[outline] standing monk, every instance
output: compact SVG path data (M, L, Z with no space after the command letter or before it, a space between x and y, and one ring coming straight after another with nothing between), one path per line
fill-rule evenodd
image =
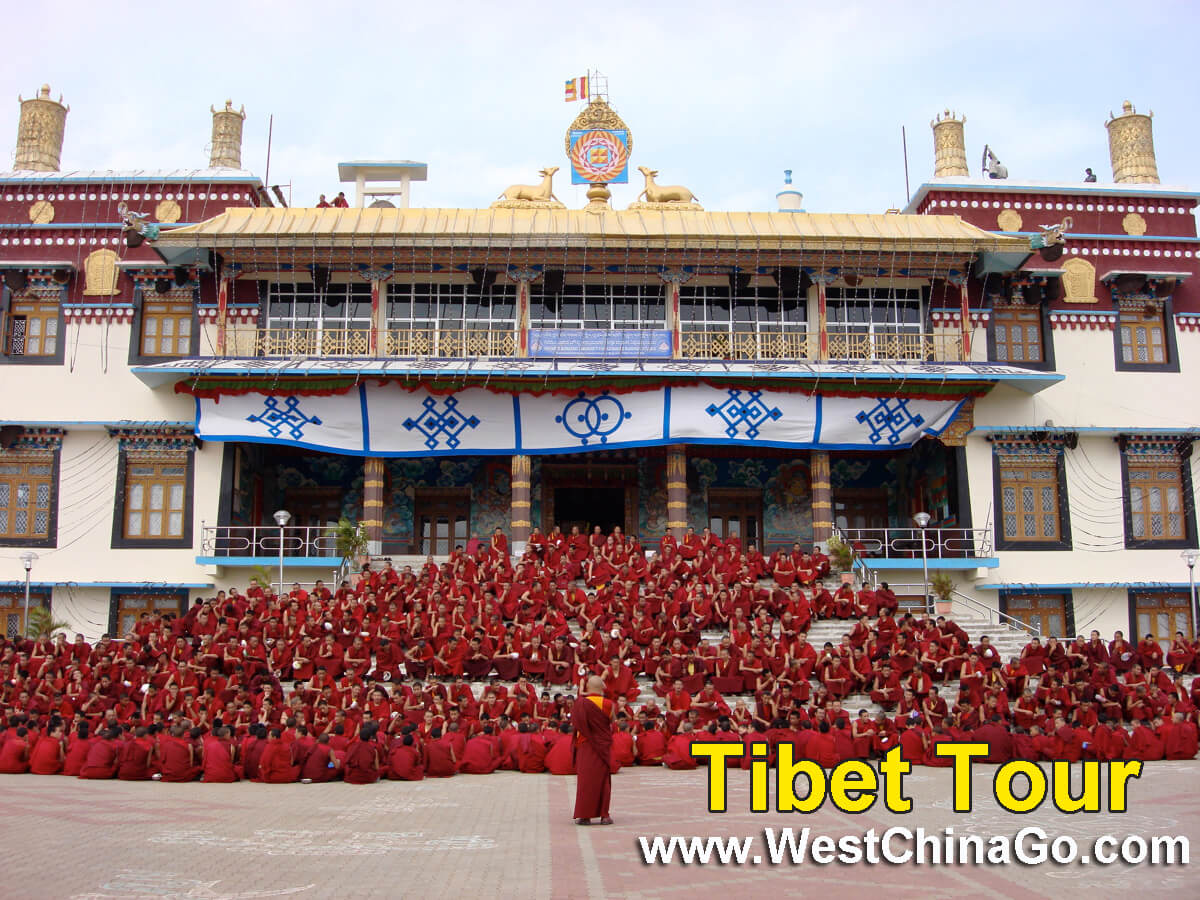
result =
M575 700L571 717L575 738L575 766L577 773L577 787L574 817L575 825L590 825L592 818L599 817L601 825L613 825L609 812L611 793L611 768L613 702L605 698L605 684L599 676L590 676L586 682L585 691Z

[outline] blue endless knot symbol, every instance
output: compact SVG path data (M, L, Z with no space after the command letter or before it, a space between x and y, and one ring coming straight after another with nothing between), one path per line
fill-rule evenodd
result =
M427 396L422 404L424 411L415 418L408 418L403 423L404 428L410 431L415 429L426 436L425 445L432 450L437 448L443 437L448 448L455 449L461 444L460 435L468 428L475 429L481 422L475 415L467 416L459 411L457 398L452 395L443 400L441 412L438 408L438 401L432 396Z
M301 439L305 427L310 424L322 425L321 419L315 416L307 416L299 407L299 397L288 395L280 406L279 397L269 396L265 399L263 411L246 417L247 421L265 425L269 434L277 439L286 428L293 440Z
M721 418L726 424L725 433L729 438L738 438L741 427L745 427L745 437L751 440L757 439L760 433L760 427L770 421L777 421L783 416L779 407L769 407L762 399L762 392L757 390L747 392L747 398L742 400L742 390L727 390L728 398L720 404L711 404L705 409L708 415Z
M598 437L601 444L606 443L609 436L616 432L624 421L631 418L632 413L625 411L623 404L606 390L598 397L588 398L585 392L581 392L564 406L562 413L555 418L572 436L579 439L582 445L587 445L591 438Z
M911 412L908 408L909 399L901 399L893 401L881 398L873 409L859 411L856 416L857 421L868 425L869 431L868 437L872 444L878 444L882 441L891 446L898 444L906 428L919 428L925 424L925 419L919 414Z

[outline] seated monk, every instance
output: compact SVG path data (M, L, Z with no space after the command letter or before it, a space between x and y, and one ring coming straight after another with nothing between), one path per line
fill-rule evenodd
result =
M459 771L464 774L490 774L498 768L501 762L500 743L492 725L488 724L483 727L482 733L471 738L467 741L459 767Z
M310 750L301 765L300 776L301 782L306 784L315 783L325 783L331 781L340 774L340 758L334 753L328 734L322 734L317 737L316 742Z
M451 742L448 737L443 734L441 728L433 728L430 733L430 739L424 746L424 764L425 774L430 777L449 777L457 774L458 768L457 758Z
M234 751L231 736L231 729L227 726L222 726L202 738L202 774L201 781L205 783L232 783L239 780L237 768L234 764Z
M282 729L277 727L270 730L267 745L259 762L259 782L271 784L280 784L293 783L298 779L301 767L294 760L294 743L284 740Z
M423 758L415 744L414 736L411 732L405 734L394 743L389 754L388 767L388 778L392 780L415 781L423 780L425 773Z
M357 738L350 742L345 751L344 764L344 782L351 784L372 784L378 782L381 772L381 752L375 740L379 725L374 722L367 722L362 728Z
M559 727L559 734L553 737L545 758L547 772L553 775L575 775L574 754L574 740L570 723L564 722Z
M115 777L119 766L119 748L118 740L121 734L121 728L114 726L102 732L89 748L87 755L80 769L79 777L85 779L110 779Z
M150 737L148 727L139 726L135 729L133 739L125 742L121 748L117 779L125 781L141 781L150 780L152 773L151 769L155 751L155 741Z
M52 775L57 774L62 770L65 758L66 739L65 734L65 725L59 720L50 730L48 734L40 737L34 744L30 756L30 773L41 775Z
M201 774L201 767L196 764L193 738L182 724L175 724L168 734L160 736L158 751L161 767L161 776L163 781L177 783L194 781Z

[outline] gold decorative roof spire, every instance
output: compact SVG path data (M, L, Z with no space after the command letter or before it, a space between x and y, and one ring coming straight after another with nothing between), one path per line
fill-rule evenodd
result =
M965 136L964 132L965 116L958 117L947 108L942 115L937 115L930 125L933 131L935 156L934 177L968 177L969 171L965 149Z
M1159 183L1152 131L1152 111L1148 114L1138 114L1130 101L1124 101L1121 116L1111 116L1106 123L1109 139L1110 154L1114 183Z
M63 105L61 95L57 102L51 99L49 85L43 84L37 97L26 100L18 98L21 106L14 166L15 170L52 172L59 171L65 130L65 120L69 107Z

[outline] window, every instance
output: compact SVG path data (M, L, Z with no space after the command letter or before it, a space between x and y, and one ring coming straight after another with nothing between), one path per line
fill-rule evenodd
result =
M924 357L924 347L920 291L916 289L882 288L829 288L826 293L826 321L830 357L836 359L918 359Z
M120 475L114 521L114 547L190 547L192 531L192 494L193 460L191 451L128 449L121 450Z
M1179 362L1173 323L1172 302L1170 298L1162 299L1150 294L1129 298L1122 298L1117 303L1117 323L1114 332L1117 371L1179 371Z
M23 590L19 592L5 592L0 594L0 633L6 640L13 640L24 635L25 630L24 615L25 598ZM30 599L30 609L37 607L50 608L50 595L43 590L31 590Z
M1038 630L1043 638L1052 636L1061 639L1070 637L1074 629L1070 594L1042 594L1007 592L1002 594L1002 612Z
M1040 307L1007 307L993 309L992 322L994 333L994 351L993 358L997 361L1019 363L1039 363L1045 360L1043 344L1042 317Z
M142 306L142 318L141 355L149 357L161 357L184 356L191 352L193 305L188 301L173 301L145 300Z
M149 594L145 593L114 593L110 601L110 632L121 638L135 629L138 621L144 613L183 615L186 595L182 593Z
M1055 440L1037 442L1026 438L1009 441L997 441L994 447L995 502L997 510L997 550L1043 550L1072 548L1063 460L1063 444Z
M516 354L516 286L497 282L483 291L466 284L401 283L388 284L386 305L389 355L474 356L512 356Z
M1126 459L1126 474L1128 489L1126 494L1127 518L1126 547L1145 546L1147 541L1182 542L1188 540L1188 513L1191 503L1184 503L1183 468L1177 459L1142 460L1135 456Z
M183 534L187 467L183 461L167 463L130 459L126 474L125 537L132 539L180 538Z
M0 542L34 542L47 547L53 544L54 518L53 512L56 470L56 455L52 452L24 451L0 452Z
M547 293L538 283L534 283L530 299L530 326L536 328L563 329L618 329L629 330L666 328L666 303L663 285L615 284L565 284L559 293Z
M815 348L809 348L807 337L807 299L803 296L782 296L779 288L773 286L747 287L735 295L725 286L683 286L680 290L679 328L682 334L681 345L684 356L698 358L763 359L801 359L815 355Z
M1183 592L1157 591L1151 592L1131 591L1131 604L1134 617L1134 640L1151 634L1164 649L1168 649L1176 631L1181 631L1186 639L1191 640L1194 636L1191 604L1189 595Z
M10 305L5 338L6 351L10 357L56 357L58 353L58 335L60 308L57 301L34 300L13 300Z
M1119 315L1119 333L1121 362L1132 365L1162 364L1167 362L1164 317L1161 305L1148 305L1132 309L1122 308Z
M370 284L364 283L331 283L320 293L312 283L268 283L266 327L260 334L260 354L266 356L291 355L355 355L369 352L372 325Z

